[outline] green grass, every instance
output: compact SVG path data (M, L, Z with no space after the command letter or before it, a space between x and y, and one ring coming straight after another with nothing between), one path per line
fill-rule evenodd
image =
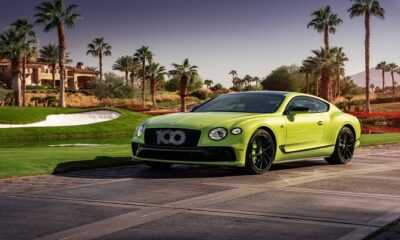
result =
M0 178L6 178L18 176L59 173L76 170L121 165L132 164L129 144L122 144L116 145L94 147L51 147L45 146L0 148Z
M137 125L139 123L149 116L126 110L111 108L102 108L117 111L122 115L118 118L110 121L92 124L76 126L56 127L17 128L9 129L0 129L0 142L32 141L33 140L46 140L69 139L99 138L117 136L132 136L133 132ZM10 116L14 116L15 119L13 123L22 120L24 115L29 121L45 118L48 114L84 111L94 110L98 110L101 108L91 109L79 109L69 108L65 109L59 108L33 108L29 107L15 109L17 108L0 108L0 122L12 121ZM35 117L26 117L30 115Z
M50 107L46 108L42 107L0 107L0 124L23 124L36 122L45 120L47 115L54 114L76 113L77 112L88 111L84 109L72 108L60 108Z
M366 134L362 135L361 140L361 146L368 146L386 144L395 143L399 143L400 141L400 133L390 133L388 134Z

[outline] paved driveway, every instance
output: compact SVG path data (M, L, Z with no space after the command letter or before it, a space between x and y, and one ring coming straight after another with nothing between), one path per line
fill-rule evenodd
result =
M4 180L0 180L0 239L189 239L353 239L361 239L400 217L400 145L390 145L383 147L364 148L359 150L351 164L345 165L328 165L322 160L306 160L299 162L275 165L269 173L257 176L243 174L238 170L193 166L174 166L171 170L157 171L140 165L81 171L52 176L48 175ZM400 239L400 235L395 235L394 227L374 238Z

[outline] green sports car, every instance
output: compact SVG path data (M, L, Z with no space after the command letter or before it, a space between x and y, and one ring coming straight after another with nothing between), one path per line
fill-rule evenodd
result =
M244 167L253 173L265 173L273 163L291 160L313 157L324 157L327 162L333 164L345 164L351 160L355 149L359 144L361 132L360 123L356 117L342 112L338 108L326 101L314 96L300 93L273 91L256 91L250 92L232 93L221 95L193 108L190 112L172 114L154 117L148 119L137 127L132 142L133 159L144 162L153 167L167 167L175 163L184 164L195 164Z

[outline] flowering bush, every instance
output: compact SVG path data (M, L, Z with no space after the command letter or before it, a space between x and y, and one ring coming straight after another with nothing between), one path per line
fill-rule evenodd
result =
M349 112L349 114L353 115L359 118L366 118L377 117L394 118L400 118L400 112L375 112L371 113L359 112Z

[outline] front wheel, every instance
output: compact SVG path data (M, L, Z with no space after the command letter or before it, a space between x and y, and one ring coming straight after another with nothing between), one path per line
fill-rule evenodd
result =
M264 173L269 170L273 162L275 155L275 145L272 136L266 131L262 129L258 129L253 135L250 140L247 148L246 155L246 169L251 173L256 174L260 174Z
M329 157L325 158L326 161L331 164L345 164L351 161L352 158L354 153L355 147L355 137L352 131L347 127L343 127L340 131L337 138L335 146L334 153Z

